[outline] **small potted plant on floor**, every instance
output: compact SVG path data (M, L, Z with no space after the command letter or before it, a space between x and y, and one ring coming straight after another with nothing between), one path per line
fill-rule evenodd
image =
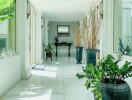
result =
M46 59L48 58L52 58L50 59L52 60L53 53L55 53L52 47L51 48L51 44L46 45L48 46L43 45L43 48L46 53Z
M84 68L82 73L77 73L77 75L76 75L79 79L84 78L86 79L85 84L86 88L89 89L91 88L91 91L94 93L95 97L96 100L132 100L131 95L131 90L129 86L126 82L125 79L129 77L132 77L132 66L130 62L126 61L123 65L119 66L119 62L121 61L121 56L114 58L113 56L109 55L107 57L102 59L100 63L97 65L89 64L86 68L85 70Z
M82 59L82 55L83 47L81 46L82 40L82 34L80 32L76 34L76 56L77 64L81 64Z

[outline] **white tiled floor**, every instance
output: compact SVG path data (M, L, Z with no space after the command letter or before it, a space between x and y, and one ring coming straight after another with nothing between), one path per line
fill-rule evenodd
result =
M4 96L3 96L2 100L94 100L93 94L90 91L86 90L84 85L83 84L83 80L78 80L75 75L76 75L76 73L81 71L82 70L81 65L77 65L74 58L68 58L60 57L62 58L58 58L58 60L53 60L51 63L50 59L45 65L46 66L44 71L34 70L32 71L32 75L33 74L31 78L27 80L24 80L19 83L11 90Z

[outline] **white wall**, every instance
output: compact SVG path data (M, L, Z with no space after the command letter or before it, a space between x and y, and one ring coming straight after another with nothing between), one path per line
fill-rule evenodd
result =
M48 37L49 25L48 26L49 22L46 18L42 17L43 21L43 25L42 32L43 30L42 37L42 43L46 45L48 45Z
M29 34L30 32L28 31L27 8L27 0L16 0L17 6L17 31L16 29L17 36L16 37L17 43L16 42L17 47L17 51L18 51L20 55L9 57L4 58L0 59L0 96L7 92L10 88L11 88L18 82L22 79L28 79L28 78L31 74L30 58L29 49ZM36 27L36 32L38 32L37 37L36 36L37 41L36 46L37 44L37 50L35 51L39 52L37 54L37 60L38 62L41 61L41 43L42 45L41 36L41 14L38 10L36 17L36 21L38 21Z
M49 22L49 43L54 43L54 39L57 35L57 25L70 25L70 36L66 37L59 37L59 42L73 42L73 46L75 46L75 36L77 32L78 34L79 30L79 22Z
M20 56L18 55L19 56L14 56L1 59L0 60L0 96L1 96L5 93L11 88L19 81L20 81L21 77L21 71L20 60Z
M21 63L21 55L16 55L18 56L12 56L4 58L1 58L0 61L0 78L1 82L0 83L0 96L7 92L10 88L12 88L15 84L21 80L21 71L22 73L21 68L22 68ZM24 13L20 12L22 11L23 5L23 1L26 1L24 0L17 0L17 40L16 38L17 42L16 44L17 46L17 51L19 51L20 53L21 47L21 35L19 34L24 33L25 28L24 31L21 26L21 22L23 22L24 16L20 15Z
M55 38L57 35L57 25L69 25L70 27L70 36L66 37L59 37L59 42L72 42L73 43L71 49L71 56L74 56L75 54L75 36L79 31L79 22L49 22L49 37L48 35L49 39L48 37L49 43L54 43L55 42ZM59 47L58 51L59 49L61 53L62 52L60 55L65 56L63 55L67 55L68 49L67 47Z

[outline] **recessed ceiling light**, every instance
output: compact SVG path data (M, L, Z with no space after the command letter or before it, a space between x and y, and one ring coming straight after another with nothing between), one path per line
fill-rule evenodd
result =
M90 2L92 0L78 0L78 2Z
M68 6L72 6L74 4L70 2L67 2L66 5Z
M88 9L86 8L82 8L82 11L86 11Z

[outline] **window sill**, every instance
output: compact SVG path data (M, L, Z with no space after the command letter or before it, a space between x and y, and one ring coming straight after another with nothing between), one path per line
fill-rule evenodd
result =
M11 54L2 54L0 55L0 59L9 58L10 57L19 55L19 53L15 53Z

